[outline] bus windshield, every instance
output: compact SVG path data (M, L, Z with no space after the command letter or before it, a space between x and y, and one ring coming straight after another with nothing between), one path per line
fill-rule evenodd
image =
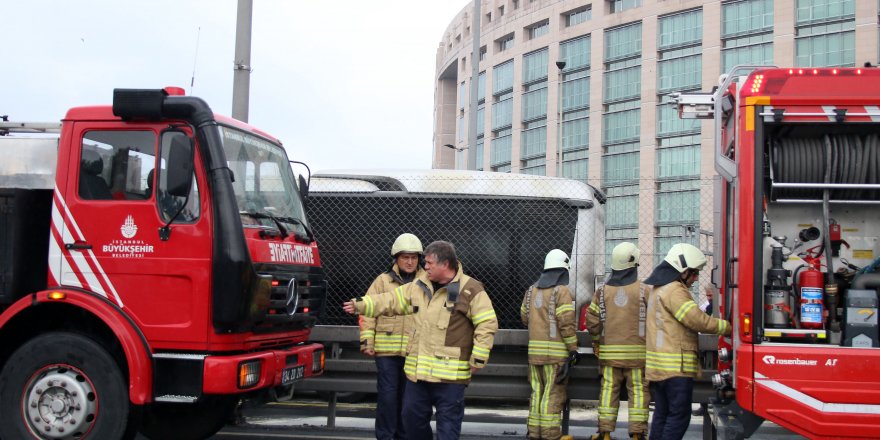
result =
M283 148L279 145L244 131L221 125L221 130L228 166L232 170L234 178L233 187L244 227L262 227L277 228L283 236L291 234L301 238L310 238L311 234L306 220L302 202L294 180L294 176Z

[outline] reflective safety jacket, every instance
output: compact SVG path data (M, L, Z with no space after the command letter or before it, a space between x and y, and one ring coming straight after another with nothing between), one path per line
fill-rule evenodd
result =
M410 334L414 326L414 321L411 315L382 316L375 318L361 316L360 323L360 345L362 351L368 349L374 350L376 356L405 356ZM401 276L398 265L394 264L391 270L379 275L370 286L366 294L371 295L392 291L396 288L405 284ZM424 270L419 266L415 278L424 274Z
M562 285L540 289L533 285L525 293L521 307L521 320L528 328L529 333L528 354L528 363L535 365L542 365L562 363L568 356L569 351L577 350L577 343L575 321L575 311L571 294L567 286Z
M654 288L648 300L646 350L646 380L650 382L663 380L674 377L697 377L700 372L698 357L698 332L725 335L731 335L731 327L728 321L712 317L701 311L693 299L686 285L678 280L665 285Z
M362 297L354 302L358 313L366 317L375 317L381 315L412 314L415 324L407 347L404 371L410 381L419 381L468 384L471 378L471 367L482 368L487 364L498 326L497 318L490 299L481 282L466 275L460 270L449 284L435 291L426 273L422 274L413 282L384 293Z
M645 347L647 299L650 293L650 287L637 281L625 286L617 286L605 285L599 288L593 296L586 318L587 328L594 341L598 340L599 348L599 365L624 368L645 368Z

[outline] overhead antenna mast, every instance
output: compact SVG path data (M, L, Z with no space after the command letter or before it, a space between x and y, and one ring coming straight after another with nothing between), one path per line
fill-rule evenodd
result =
M189 94L192 96L193 94L194 82L197 60L198 52L200 41L200 25L197 31L197 38L194 59L192 74Z

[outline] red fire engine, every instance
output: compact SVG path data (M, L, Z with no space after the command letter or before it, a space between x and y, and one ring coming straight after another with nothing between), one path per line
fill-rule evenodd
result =
M138 431L151 438L205 438L221 428L242 398L290 398L294 382L323 372L323 346L306 342L322 305L326 286L317 247L303 212L304 178L298 189L281 142L245 123L215 115L202 99L184 96L181 88L161 90L114 90L113 106L80 107L69 110L56 137L21 135L17 132L44 131L52 125L0 123L0 359L0 433L1 438L94 439L130 438Z
M877 438L880 434L880 382L876 367L880 359L877 318L880 246L880 68L775 68L740 66L732 70L713 94L680 94L673 97L683 118L714 118L715 167L721 177L715 196L720 221L716 226L716 255L720 255L714 281L721 291L720 314L734 324L733 336L719 341L719 374L712 378L719 392L712 406L713 433L722 438L748 438L765 419L810 438Z

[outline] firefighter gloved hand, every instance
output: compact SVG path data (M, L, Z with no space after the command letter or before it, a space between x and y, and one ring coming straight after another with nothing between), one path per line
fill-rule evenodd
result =
M575 350L571 350L568 357L560 367L559 372L555 381L556 384L562 384L568 377L572 368L578 363L579 359L579 352Z

